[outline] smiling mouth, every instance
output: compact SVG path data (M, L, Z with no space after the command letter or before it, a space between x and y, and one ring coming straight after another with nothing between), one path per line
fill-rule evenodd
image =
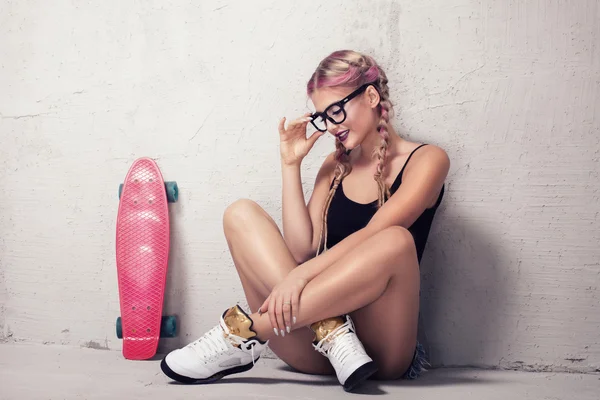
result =
M348 136L349 132L349 130L345 130L345 131L338 133L335 135L341 142L345 141Z

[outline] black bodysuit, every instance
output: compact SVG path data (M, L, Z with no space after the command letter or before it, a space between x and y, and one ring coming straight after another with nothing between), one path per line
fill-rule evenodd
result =
M374 215L377 210L377 200L367 204L358 203L351 200L346 197L343 190L343 180L336 191L330 205L327 222L328 229L327 248L332 247L353 233L365 227ZM441 190L437 200L434 206L425 210L408 229L413 236L416 247L419 263L420 263L425 247L434 216L440 204L444 194L444 185ZM390 193L393 195L401 185L403 172L415 151L427 144L422 144L412 151L400 172L390 188ZM330 188L334 185L332 181Z

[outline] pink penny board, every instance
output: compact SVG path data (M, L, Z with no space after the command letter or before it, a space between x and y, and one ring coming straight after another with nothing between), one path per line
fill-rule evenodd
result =
M163 177L156 163L150 158L140 158L133 163L124 181L119 205L116 232L116 255L121 317L121 325L123 340L123 354L126 359L138 360L151 358L156 354L160 333L170 243L168 205Z

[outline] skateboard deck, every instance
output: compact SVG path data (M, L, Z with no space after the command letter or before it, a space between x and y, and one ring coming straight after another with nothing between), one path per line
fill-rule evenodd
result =
M169 220L167 196L162 175L156 163L151 158L140 158L133 163L128 172L122 187L117 218L116 235L116 255L121 316L120 325L123 341L122 351L125 358L133 360L149 359L156 354L161 328L161 322L170 244Z

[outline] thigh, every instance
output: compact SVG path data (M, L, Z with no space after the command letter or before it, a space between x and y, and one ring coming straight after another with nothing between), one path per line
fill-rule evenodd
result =
M260 307L274 286L279 282L297 265L294 260L276 224L266 211L257 204L248 200L243 200L235 203L228 210L227 224L231 225L236 223L243 224L244 234L236 239L228 236L228 243L250 308L254 313ZM332 374L334 371L328 360L319 353L315 351L311 344L315 334L307 328L293 331L284 337L274 337L269 342L269 347L280 359L299 372L314 374ZM252 238L251 246L247 246L248 243L240 243L241 240L249 240Z
M232 257L238 273L256 289L264 300L270 293L271 289L287 275L297 264L287 246L275 222L267 212L255 202L247 199L242 199L236 201L227 207L223 219L223 227L226 240ZM252 310L256 311L262 302L255 307L251 304Z
M370 304L351 313L359 337L368 353L379 366L379 372L375 377L381 379L396 379L401 377L411 364L416 349L419 308L419 300L420 282L419 267L415 248L414 253L411 251L402 255L397 261L397 272L390 281L384 293L376 300ZM412 238L405 234L408 246L414 246Z

